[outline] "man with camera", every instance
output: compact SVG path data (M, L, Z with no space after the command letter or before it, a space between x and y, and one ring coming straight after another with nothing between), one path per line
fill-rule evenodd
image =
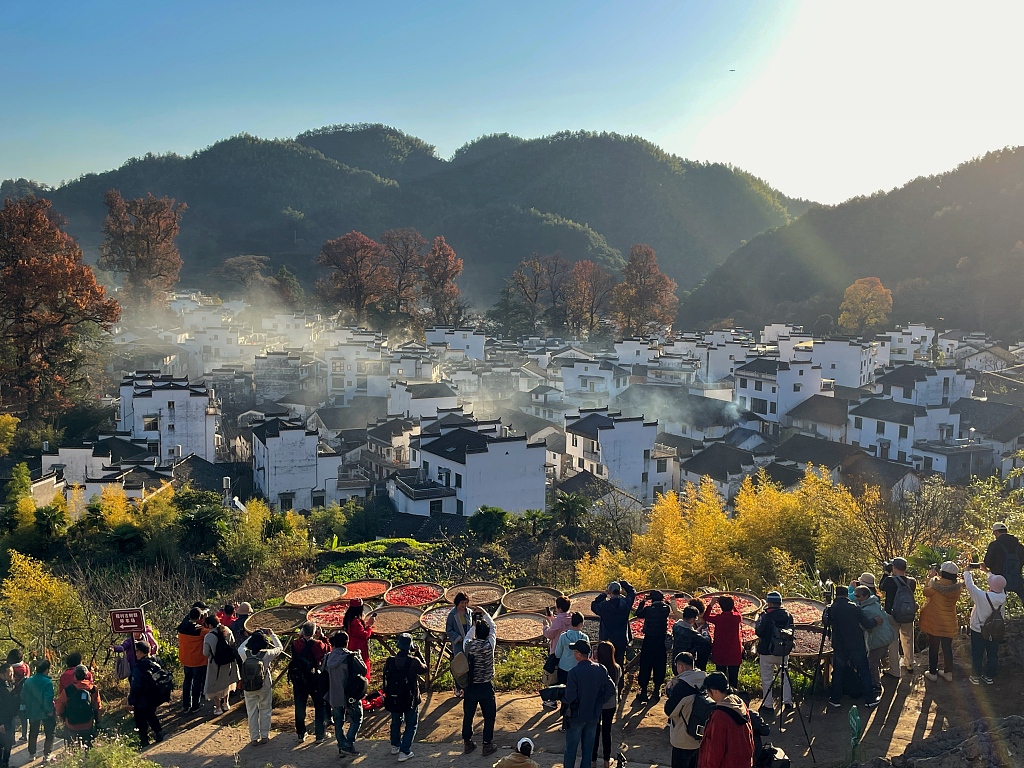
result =
M916 617L917 605L914 596L917 585L916 579L907 575L907 562L905 558L897 557L883 565L885 575L879 586L885 595L884 608L892 622L895 636L889 647L889 668L885 673L899 679L904 673L913 675L914 669L914 621Z
M839 589L836 593L831 604L825 610L823 616L823 629L830 636L833 653L833 671L828 705L832 707L840 707L844 689L843 680L852 671L859 677L864 694L865 707L876 708L880 700L873 687L868 666L868 657L864 634L884 619L871 620L858 606L850 601L847 590Z
M997 522L992 527L993 541L989 543L982 565L990 574L1003 576L1006 582L1005 592L1015 592L1024 603L1024 584L1022 580L1021 571L1024 564L1024 546L1016 537L1009 533L1005 523Z

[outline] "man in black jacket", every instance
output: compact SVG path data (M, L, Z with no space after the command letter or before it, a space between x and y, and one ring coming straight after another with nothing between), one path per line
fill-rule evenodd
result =
M771 710L775 707L771 688L776 667L788 665L788 654L784 656L773 653L773 636L776 629L793 629L794 619L783 607L782 595L777 591L771 591L766 597L767 608L757 621L755 632L758 638L757 651L759 659L762 689L761 710ZM792 692L788 675L782 675L782 689L783 705L786 710L792 709Z
M13 722L19 711L20 697L15 688L13 669L10 664L4 663L0 665L0 768L8 768L12 749L17 739L17 735L13 726Z
M1006 580L1006 592L1015 592L1024 602L1024 589L1022 583L1020 566L1024 563L1024 546L1017 538L1009 533L1005 523L997 522L991 527L994 538L988 545L983 562L984 567L992 574L1003 576ZM1007 557L1012 554L1016 554L1017 568L1007 568L1006 563ZM1011 574L1007 571L1016 571Z
M604 593L598 596L592 603L591 607L594 614L600 618L599 640L612 642L616 650L615 657L620 666L624 664L625 652L632 638L629 626L629 619L635 597L636 591L626 580L622 579L617 582L611 582Z
M154 676L154 672L160 670L159 662L150 655L151 649L146 641L139 641L134 644L137 661L129 680L130 684L128 703L134 710L134 720L139 733L140 745L145 748L149 743L148 730L152 727L154 739L158 743L163 740L162 728L156 713L158 706Z
M695 607L688 605L681 611L681 617L677 619L672 629L673 643L673 651L672 658L675 659L680 653L689 652L694 658L696 668L706 671L708 661L711 651L711 643L708 637L694 627L701 614Z
M877 707L880 700L874 691L870 673L864 631L874 628L882 619L873 620L864 614L860 607L850 602L847 590L838 589L831 605L823 612L823 627L830 636L833 651L832 670L832 680L829 699L829 706L840 707L843 694L843 680L850 667L860 677L865 697L865 705L869 708Z
M667 623L671 608L664 600L663 594L657 590L652 590L637 610L635 615L644 620L643 629L644 637L642 641L640 655L640 666L638 678L639 693L634 701L634 705L648 703L647 689L653 673L653 691L651 702L657 702L660 698L661 688L665 679L667 660L666 638L667 634Z

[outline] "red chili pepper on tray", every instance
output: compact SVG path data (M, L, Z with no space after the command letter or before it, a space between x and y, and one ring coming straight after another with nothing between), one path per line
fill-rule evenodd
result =
M440 589L424 585L410 585L394 588L387 593L386 600L389 604L397 606L418 606L433 602L440 598L442 593Z

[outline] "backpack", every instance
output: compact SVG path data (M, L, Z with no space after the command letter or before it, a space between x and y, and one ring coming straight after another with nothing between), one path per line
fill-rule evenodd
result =
M778 623L774 623L771 636L768 643L768 655L782 657L788 656L792 651L794 647L795 638L794 629L791 627L782 627Z
M158 705L169 702L175 686L172 675L169 671L163 668L154 661L146 667L146 672L148 679L148 688L153 700L153 704Z
M304 638L304 646L301 654L294 655L289 663L287 671L288 680L294 685L313 690L317 689L321 680L322 671L316 663L312 653L313 648L312 639Z
M369 683L365 674L365 667L363 672L356 669L352 662L356 655L351 653L346 657L347 671L344 694L346 699L350 702L356 702L361 701L366 694L368 690Z
M69 725L82 725L93 722L95 715L95 710L93 704L93 690L81 690L73 684L64 689L67 701L64 711L64 717Z
M1020 544L1014 543L1008 551L1004 546L1005 557L1001 575L1005 578L1006 582L1005 592L1013 591L1017 592L1021 591L1022 583L1022 575L1021 577L1022 563L1019 554Z
M404 664L400 669L398 661L400 657L390 658L385 665L383 674L384 696L383 706L388 711L394 713L404 713L413 709L419 692L417 676L412 673L413 661L407 656Z
M991 609L991 614L982 625L980 634L985 641L998 643L1003 641L1005 636L1005 622L1002 612L1002 607L996 610L990 598L986 593L985 597Z
M689 736L698 741L702 740L709 717L717 705L703 689L698 690L687 683L681 681L677 684L685 685L693 691L694 699L689 719L684 719L685 730Z
M913 591L904 577L893 577L897 584L897 588L891 611L891 615L894 621L899 624L912 623L915 619L918 608Z
M227 665L237 661L237 654L226 640L223 632L217 632L216 635L217 640L213 654L213 661L219 666Z
M261 690L264 686L267 675L267 668L260 656L254 654L247 649L246 653L246 657L241 666L242 690L251 692Z

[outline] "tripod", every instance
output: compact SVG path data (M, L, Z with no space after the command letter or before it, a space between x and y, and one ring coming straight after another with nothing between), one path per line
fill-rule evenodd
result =
M788 686L793 697L793 687L791 678L789 672L789 656L782 657L782 662L776 671L769 688L769 694L773 696L773 706L777 700L773 694L776 682L779 682L779 699L781 699L786 686ZM794 696L793 700L794 708L797 713L807 744L812 763L816 765L816 758L814 754L811 738L808 732L806 723L803 716L800 704Z

